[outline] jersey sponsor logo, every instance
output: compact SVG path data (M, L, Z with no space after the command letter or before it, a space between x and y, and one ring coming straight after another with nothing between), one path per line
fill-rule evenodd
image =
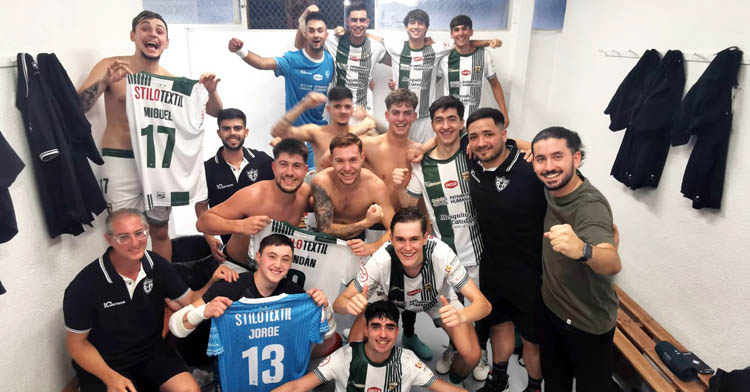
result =
M458 182L454 180L450 180L450 181L445 182L444 186L449 189L450 189L454 188L458 186Z
M312 75L312 72L311 72L304 70L300 70L300 72L301 74Z
M114 302L112 301L107 301L103 303L103 308L107 309L113 307L125 304L127 302L123 300L123 301Z
M257 180L259 174L257 169L251 169L245 173L247 174L247 175L250 180L254 182Z
M157 192L156 195L157 199L166 199L166 195L165 192Z
M315 74L314 76L313 74L313 79L317 81L319 81L323 80L323 76L319 74Z
M144 281L143 285L143 289L146 294L148 294L152 291L153 287L153 279L149 278L146 278Z
M432 182L426 182L425 185L427 187L439 186L442 184L438 181L434 181Z
M471 175L471 177L473 177L477 183L481 183L481 181L477 176L474 170L472 169L470 173Z
M420 293L422 289L418 288L414 290L408 292L407 295L411 296L415 296L415 295Z
M462 75L467 76L471 74L471 71L469 70L465 70L461 71L461 73Z
M180 107L183 107L184 96L181 94L166 90L143 86L133 86L134 99L160 102Z
M377 387L369 387L367 390L367 392L382 392L382 389Z
M447 200L445 197L441 196L442 197L434 198L430 200L433 207L436 207L443 206L447 205Z
M359 58L355 56L351 56L349 59L352 61L360 61L360 58Z
M508 185L510 181L511 180L507 179L503 176L504 177L496 177L495 182L496 187L498 192L502 192Z
M420 56L415 56L417 57L413 57L412 61L417 62L423 61L424 59L424 58Z
M223 189L229 188L234 186L234 184L218 184L217 183L216 188L220 190Z

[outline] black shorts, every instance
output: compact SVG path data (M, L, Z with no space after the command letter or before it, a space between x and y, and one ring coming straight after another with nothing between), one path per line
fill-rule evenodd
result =
M175 350L167 346L165 342L161 342L160 344L156 345L147 358L134 365L128 367L122 368L113 367L113 370L132 381L138 391L158 391L160 386L177 374L188 371L188 370L183 360ZM72 361L73 367L76 372L79 383L81 392L107 392L107 387L99 378L83 369L74 361Z
M540 306L533 306L528 309L522 309L514 305L501 296L491 297L493 296L486 296L492 305L492 312L484 319L488 325L492 326L511 321L522 337L526 340L533 343L538 343L540 338ZM541 296L539 296L538 304L541 304Z

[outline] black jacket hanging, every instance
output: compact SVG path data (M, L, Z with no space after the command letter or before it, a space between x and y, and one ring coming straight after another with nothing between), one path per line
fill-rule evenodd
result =
M737 76L742 59L742 51L735 47L731 47L718 53L702 75L689 91L684 98L676 125L672 131L671 143L675 146L686 144L691 135L696 135L697 139L684 173L681 191L685 197L694 201L692 205L694 209L709 208L720 209L723 190L727 155L732 122L732 88L738 85Z
M678 113L685 83L685 70L682 52L670 49L647 77L643 94L636 104L626 132L611 171L611 175L628 187L636 189L646 186L657 188L669 150L670 133Z
M648 49L642 56L634 67L628 74L619 86L604 112L606 114L610 116L610 124L609 128L613 131L617 131L626 128L629 124L633 114L641 101L646 88L646 82L649 76L659 63L661 58L659 52L654 49Z

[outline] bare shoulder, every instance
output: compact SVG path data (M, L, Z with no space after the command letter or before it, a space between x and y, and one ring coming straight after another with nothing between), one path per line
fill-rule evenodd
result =
M315 174L312 180L312 185L324 186L324 187L329 185L331 181L331 177L333 172L333 168L329 167Z
M360 175L367 185L371 192L381 192L379 191L387 192L387 186L383 180L371 170L366 168L362 168Z

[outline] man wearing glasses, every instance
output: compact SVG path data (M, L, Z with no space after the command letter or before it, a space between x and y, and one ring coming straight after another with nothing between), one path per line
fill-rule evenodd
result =
M226 266L220 266L203 289L193 293L185 284L168 261L153 252L147 252L148 226L144 215L138 209L123 209L112 212L107 218L105 239L110 246L104 254L86 267L74 278L65 291L63 308L66 331L66 347L72 359L82 391L107 390L123 391L128 390L199 391L199 387L174 349L168 347L161 336L164 319L165 298L169 298L183 307L199 298L211 284L220 279L235 281L238 275Z

